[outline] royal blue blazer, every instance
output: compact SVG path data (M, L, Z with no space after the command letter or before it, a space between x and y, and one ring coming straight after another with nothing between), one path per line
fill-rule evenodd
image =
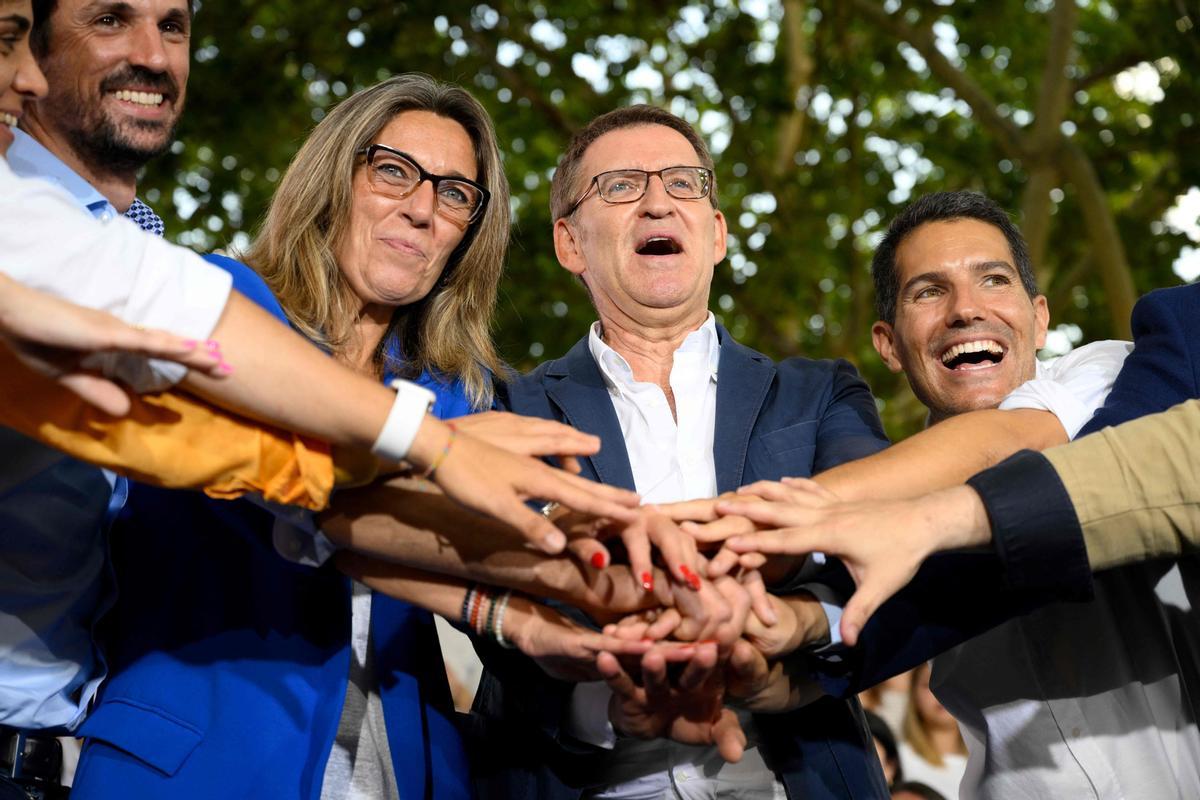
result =
M135 485L111 535L111 562L119 596L97 633L111 673L79 734L87 737L71 796L77 800L233 800L317 800L343 706L351 657L351 582L328 564L320 568L303 567L282 558L271 544L272 515L248 501L213 501L198 493ZM389 746L402 799L470 798L465 751L458 732L432 616L413 606L375 593L371 618L374 664L382 696ZM246 267L226 259L212 259L235 276L235 287L286 323L282 311L261 280ZM461 387L426 381L440 396L434 411L453 417L471 410Z
M849 363L795 358L778 363L738 343L719 325L720 352L714 451L718 490L725 493L753 481L791 476L803 477L883 449L888 444L869 389ZM552 680L524 656L477 643L487 667L476 701L475 734L484 745L472 752L480 798L578 798L586 788L603 784L604 752L573 741L560 728L573 684ZM825 699L793 714L755 716L765 757L787 785L790 797L814 800L837 798L875 799L888 796L883 776L857 701ZM624 441L605 383L583 338L565 357L548 362L511 384L503 401L515 413L557 420L602 438L602 450L595 456L581 460L585 477L632 489L634 482Z

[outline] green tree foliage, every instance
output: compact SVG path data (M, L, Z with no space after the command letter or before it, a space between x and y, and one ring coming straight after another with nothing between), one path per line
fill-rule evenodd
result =
M242 244L257 224L279 175L313 124L339 99L392 73L416 69L469 87L496 120L513 192L516 224L497 330L506 356L521 368L564 352L594 318L583 290L556 264L550 236L548 181L569 134L598 113L629 102L660 103L699 125L716 151L722 207L730 223L730 256L718 267L712 297L713 310L740 339L772 355L843 356L855 361L882 399L889 430L899 436L919 426L922 414L902 380L883 369L869 342L874 307L868 265L875 239L901 205L922 192L963 188L983 190L1017 215L1029 235L1054 320L1079 341L1126 334L1129 307L1138 293L1180 281L1171 268L1188 238L1162 220L1178 196L1200 183L1197 128L1200 46L1185 0L946 2L927 0L724 0L686 5L659 0L543 3L518 0L501 6L367 0L347 4L297 0L207 1L196 18L188 110L173 152L153 166L143 192L166 212L174 238L199 249Z

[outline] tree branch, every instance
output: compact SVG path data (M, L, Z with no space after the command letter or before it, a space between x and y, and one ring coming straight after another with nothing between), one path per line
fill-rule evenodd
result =
M1024 135L1018 126L1000 113L996 103L979 84L963 71L956 67L937 50L932 32L928 27L918 28L910 24L899 14L889 14L874 0L852 0L853 6L867 18L899 40L906 42L916 50L926 62L932 74L968 104L982 125L996 136L1002 148L1012 158L1025 159L1030 152Z
M792 105L791 111L781 124L772 172L776 179L781 178L794 164L793 160L803 141L811 91L811 80L816 64L809 51L809 43L804 31L805 0L784 0L783 28L787 70L787 86Z
M1075 142L1067 142L1061 151L1063 156L1061 163L1063 171L1077 191L1081 210L1092 241L1092 250L1108 300L1114 331L1121 338L1131 338L1130 315L1137 296L1124 246L1117 229L1107 196L1091 162Z

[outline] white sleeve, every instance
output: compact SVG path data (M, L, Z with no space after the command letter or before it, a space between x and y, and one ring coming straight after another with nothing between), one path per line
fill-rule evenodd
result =
M1133 348L1131 341L1102 340L1079 347L1066 355L1039 366L1037 377L1019 386L1002 401L999 408L1005 410L1026 408L1050 411L1058 417L1070 439L1074 438L1079 431L1103 404L1126 358Z
M203 261L195 253L145 233L123 216L104 224L84 212L60 189L42 180L17 177L0 158L0 270L28 286L76 303L108 312L130 324L165 329L187 338L202 340L210 337L223 311L232 287L231 275ZM173 363L166 373L176 373L180 379L187 369Z
M608 714L612 691L604 681L579 682L573 689L568 709L565 730L575 739L602 749L611 750L615 747L617 736Z

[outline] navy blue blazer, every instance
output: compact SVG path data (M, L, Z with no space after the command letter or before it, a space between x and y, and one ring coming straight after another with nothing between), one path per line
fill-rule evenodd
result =
M725 492L756 480L808 475L881 450L888 444L869 389L848 362L792 359L777 363L739 344L719 325L720 353L714 449L718 491ZM526 658L482 645L481 652L488 667L477 695L475 723L484 742L473 754L477 791L481 798L578 798L584 789L604 783L606 753L570 740L560 727L573 685L550 679ZM795 713L756 716L765 759L781 776L792 798L886 798L887 788L857 701L825 699ZM604 380L590 353L586 336L563 358L549 361L507 387L506 405L514 412L562 421L602 439L602 452L582 462L585 477L632 489L634 483L625 444Z
M939 556L927 562L908 587L879 609L864 629L857 649L836 662L822 662L817 676L830 694L850 694L904 671L1011 618L1024 614L1051 602L1089 599L1092 595L1092 577L1083 560L1083 569L1068 569L1048 554L1078 552L1078 527L1037 527L1037 542L1027 546L1047 555L1048 579L1028 588L1013 589L1006 579L1002 562L993 553ZM1200 394L1200 283L1152 291L1137 301L1131 321L1135 344L1105 402L1078 436L1166 409Z
M1127 359L1105 403L1081 431L1083 435L1149 414L1160 412L1187 400L1200 397L1200 283L1154 290L1138 300L1132 313L1131 324L1136 348Z

